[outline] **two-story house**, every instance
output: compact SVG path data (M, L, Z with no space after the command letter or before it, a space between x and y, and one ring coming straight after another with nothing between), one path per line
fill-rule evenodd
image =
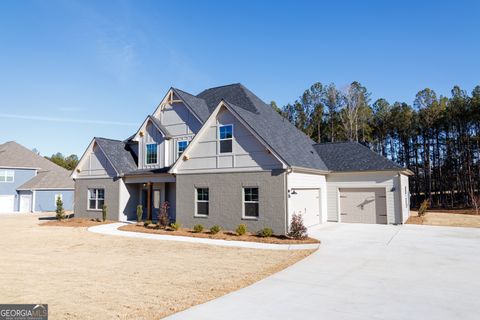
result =
M75 215L82 217L98 217L103 204L107 204L109 219L124 221L134 219L137 205L144 206L144 219L155 219L162 203L168 200L170 218L187 227L202 223L206 227L216 224L231 230L243 222L252 232L268 226L278 234L286 233L293 213L302 213L305 224L310 226L327 221L399 224L404 222L409 216L408 179L409 171L357 143L339 143L317 144L240 83L205 90L196 96L172 87L154 112L145 119L135 134L123 141L100 138L92 140L72 175L75 181Z
M73 210L74 188L74 183L70 176L71 172L61 167L15 142L11 141L0 145L0 213L23 212L34 212L55 211L57 198L60 197L63 202L65 210Z

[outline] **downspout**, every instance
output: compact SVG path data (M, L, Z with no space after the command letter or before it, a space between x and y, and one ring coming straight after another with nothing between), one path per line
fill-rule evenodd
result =
M32 190L32 203L31 212L33 213L37 212L35 210L36 205L35 207L36 201L36 190Z

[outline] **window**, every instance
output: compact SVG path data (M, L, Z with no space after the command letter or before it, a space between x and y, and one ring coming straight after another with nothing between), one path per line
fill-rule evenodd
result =
M57 204L57 199L60 198L60 200L64 201L63 200L63 195L61 194L55 194L54 201L55 207Z
M258 218L259 214L259 195L258 188L254 188L246 187L248 188L243 188L244 206L243 215L244 213L244 218Z
M146 164L157 164L157 144L146 144Z
M188 145L188 141L184 140L186 141L178 141L177 144L177 158L179 158L187 147Z
M220 149L220 153L230 153L232 152L233 132L233 125L224 125L219 127L219 137Z
M208 216L209 212L209 189L207 188L196 188L196 210L195 214L201 216Z
M5 182L9 183L14 182L14 171L12 170L0 170L0 184L1 182Z
M100 189L94 188L96 189L88 189L88 209L91 210L100 210L103 208L104 202L104 189Z

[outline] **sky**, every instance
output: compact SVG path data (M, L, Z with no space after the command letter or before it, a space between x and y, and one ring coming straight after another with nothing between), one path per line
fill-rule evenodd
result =
M480 1L173 1L90 1L56 0L26 1L0 0L0 143L14 140L47 156L57 152L81 156L93 137L97 136L123 140L135 132L147 115L153 112L171 86L196 94L206 88L240 82L267 102L274 100L281 106L294 101L314 82L334 83L341 88L354 81L360 81L372 94L372 99L384 98L391 102L400 101L412 104L416 92L428 87L447 97L452 87L457 84L469 92L480 83Z

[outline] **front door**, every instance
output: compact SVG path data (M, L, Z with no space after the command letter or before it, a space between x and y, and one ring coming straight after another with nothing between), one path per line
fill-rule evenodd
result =
M161 203L161 191L158 189L153 189L152 191L150 207L152 210L152 220L157 220L160 209ZM143 213L142 217L143 221L148 219L148 189L144 189L146 190L142 190L142 199Z

